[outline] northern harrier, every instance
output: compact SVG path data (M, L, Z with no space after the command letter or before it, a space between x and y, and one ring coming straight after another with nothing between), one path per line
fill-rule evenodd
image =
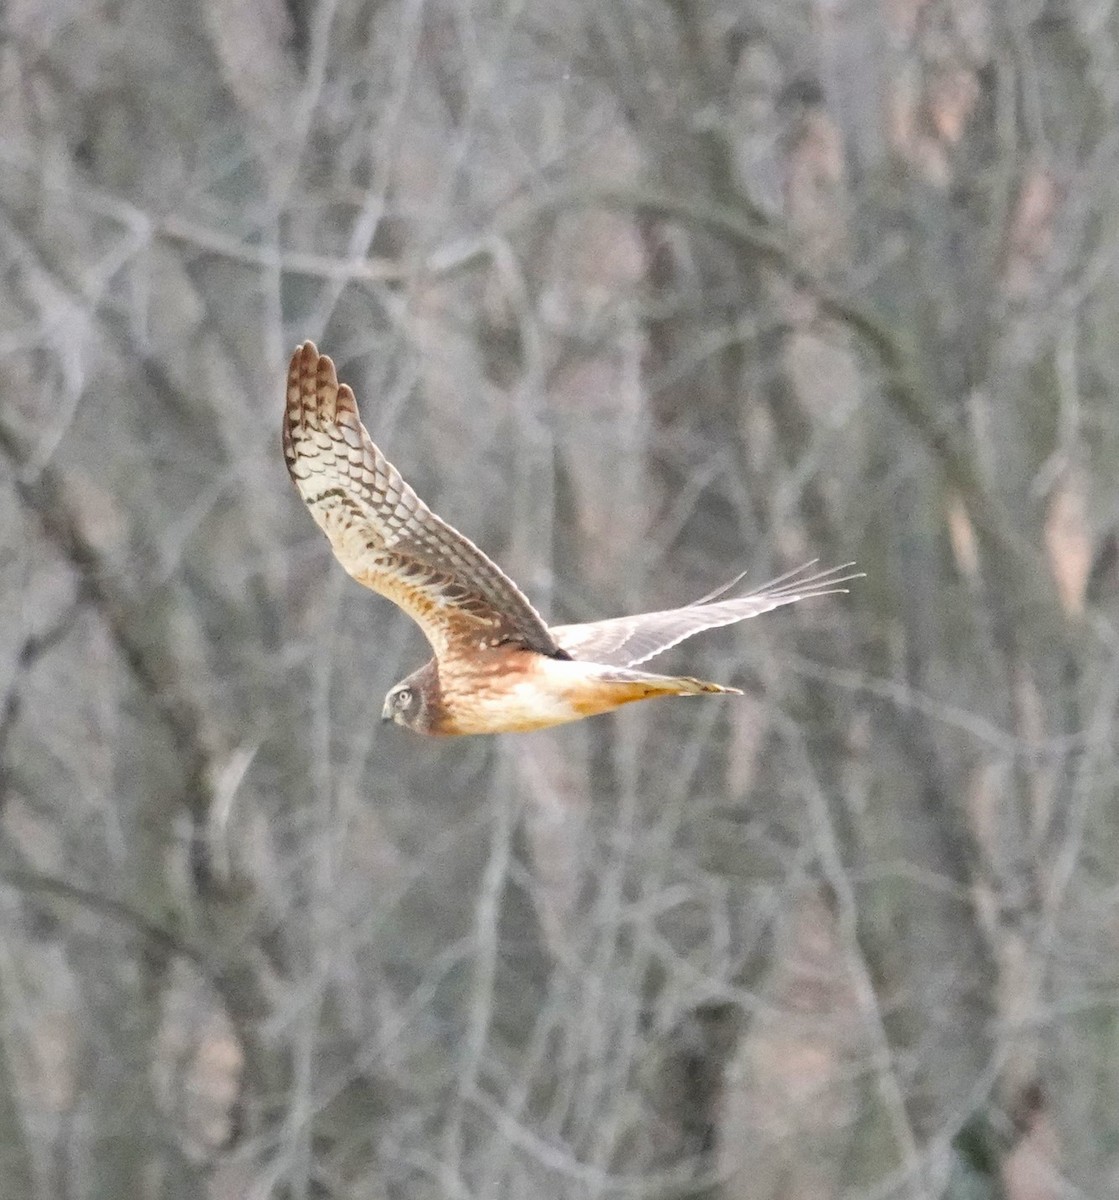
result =
M449 735L531 731L612 710L629 702L662 696L741 692L715 683L645 672L637 666L704 629L731 624L806 598L844 591L852 564L813 573L811 563L741 597L723 598L727 587L683 608L549 628L515 584L469 540L432 513L379 450L362 426L352 389L338 381L333 361L307 340L292 356L288 378L282 442L289 473L340 562L354 579L395 602L418 623L434 649L434 658L388 691L381 716L420 733Z

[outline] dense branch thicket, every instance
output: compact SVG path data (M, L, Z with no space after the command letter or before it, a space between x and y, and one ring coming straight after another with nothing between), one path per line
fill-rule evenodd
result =
M0 1175L5 1195L78 1200L431 1197L708 1197L712 1200L1041 1200L1118 1191L1119 540L1117 20L1109 6L955 0L457 2L453 0L27 1L6 6L0 96L0 387L0 1081ZM292 345L309 336L338 361L376 438L424 498L500 561L556 622L684 603L746 567L753 583L813 557L867 570L850 596L813 602L680 646L665 663L746 688L744 700L651 704L535 736L423 742L377 721L384 691L427 655L408 619L345 578L287 480L278 447L283 373Z

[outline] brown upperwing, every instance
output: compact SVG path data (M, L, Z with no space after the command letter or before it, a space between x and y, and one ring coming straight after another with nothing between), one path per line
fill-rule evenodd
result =
M852 563L819 572L810 572L816 562L810 562L771 581L744 596L727 599L714 599L727 589L718 589L711 597L681 608L638 614L588 623L552 627L551 632L558 644L576 659L609 665L632 666L645 662L682 641L704 630L735 623L807 598L848 591L842 585L862 575L848 571Z
M308 340L294 352L289 369L282 442L288 469L300 493L345 570L359 582L394 601L418 623L440 659L453 645L484 640L518 644L547 655L563 655L542 619L513 582L469 540L431 512L377 448L362 425L352 390L338 381L333 361Z

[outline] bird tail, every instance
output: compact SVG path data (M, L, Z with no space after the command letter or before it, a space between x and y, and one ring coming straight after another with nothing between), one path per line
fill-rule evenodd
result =
M668 676L634 669L618 668L607 668L596 676L603 682L630 686L635 692L634 699L658 696L712 694L743 694L740 689L685 676Z

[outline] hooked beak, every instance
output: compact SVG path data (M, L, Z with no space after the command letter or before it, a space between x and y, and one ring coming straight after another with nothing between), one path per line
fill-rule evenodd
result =
M382 709L381 719L382 723L390 723L393 719L393 712L389 701L387 698Z

